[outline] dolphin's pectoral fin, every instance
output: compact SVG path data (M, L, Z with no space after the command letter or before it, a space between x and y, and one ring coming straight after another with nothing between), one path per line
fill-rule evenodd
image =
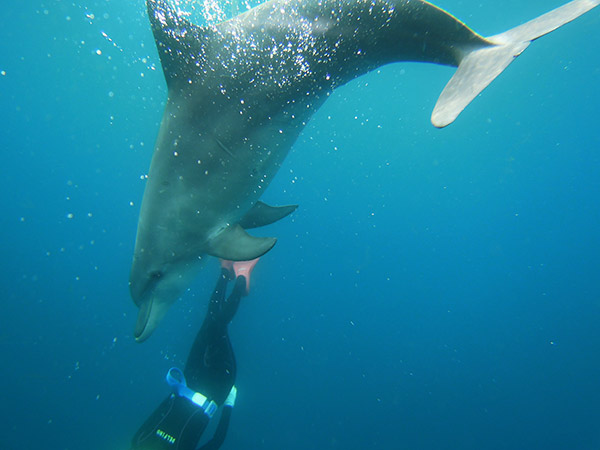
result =
M205 42L215 33L211 29L195 25L177 13L168 0L147 0L147 8L156 44L167 84L170 88L176 81L188 82L196 65L202 63L198 59L204 52Z
M207 253L213 256L228 260L237 261L248 261L260 257L269 251L276 244L276 238L272 238L254 237L250 235L239 225L235 225L228 227L210 241Z
M442 92L432 114L432 123L437 127L444 127L452 123L464 108L507 67L517 57L527 48L532 41L550 32L575 19L600 4L600 0L575 0L526 23L501 34L487 38L487 43L479 47L468 49L463 49L464 54L461 60L457 71Z
M276 222L290 214L297 209L298 205L272 206L258 200L255 204L240 221L239 224L244 229L261 227Z

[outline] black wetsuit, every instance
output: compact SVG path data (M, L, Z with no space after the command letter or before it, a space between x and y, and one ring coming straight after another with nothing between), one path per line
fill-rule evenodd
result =
M230 272L223 268L211 298L206 316L193 344L183 372L189 388L204 395L221 407L221 416L214 437L199 449L204 450L218 449L224 441L233 406L223 405L235 383L236 369L235 359L228 334L227 326L237 311L241 297L245 293L246 281L243 275L237 278L231 295L225 300L225 294ZM143 424L132 439L132 450L194 450L210 419L203 409L189 399L172 393L158 407Z

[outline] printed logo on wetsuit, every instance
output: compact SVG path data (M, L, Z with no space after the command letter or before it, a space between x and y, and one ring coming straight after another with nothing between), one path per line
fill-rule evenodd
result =
M171 445L175 443L176 439L176 438L165 432L163 430L157 429L156 434L157 435L166 441Z

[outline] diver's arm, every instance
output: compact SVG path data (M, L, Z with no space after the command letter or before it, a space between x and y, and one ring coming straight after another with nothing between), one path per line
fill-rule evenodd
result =
M224 442L229 425L232 411L234 407L226 405L223 408L217 428L212 438L197 450L215 450L219 449Z
M233 407L235 403L237 395L237 389L235 385L233 385L223 405L219 422L216 430L212 438L198 450L215 450L220 448L225 439L229 424Z

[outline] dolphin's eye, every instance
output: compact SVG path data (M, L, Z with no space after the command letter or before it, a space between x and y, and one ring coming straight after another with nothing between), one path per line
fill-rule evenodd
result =
M150 295L159 283L161 279L164 275L164 272L160 270L156 270L154 271L148 272L148 277L144 285L143 290L141 294L143 296Z

